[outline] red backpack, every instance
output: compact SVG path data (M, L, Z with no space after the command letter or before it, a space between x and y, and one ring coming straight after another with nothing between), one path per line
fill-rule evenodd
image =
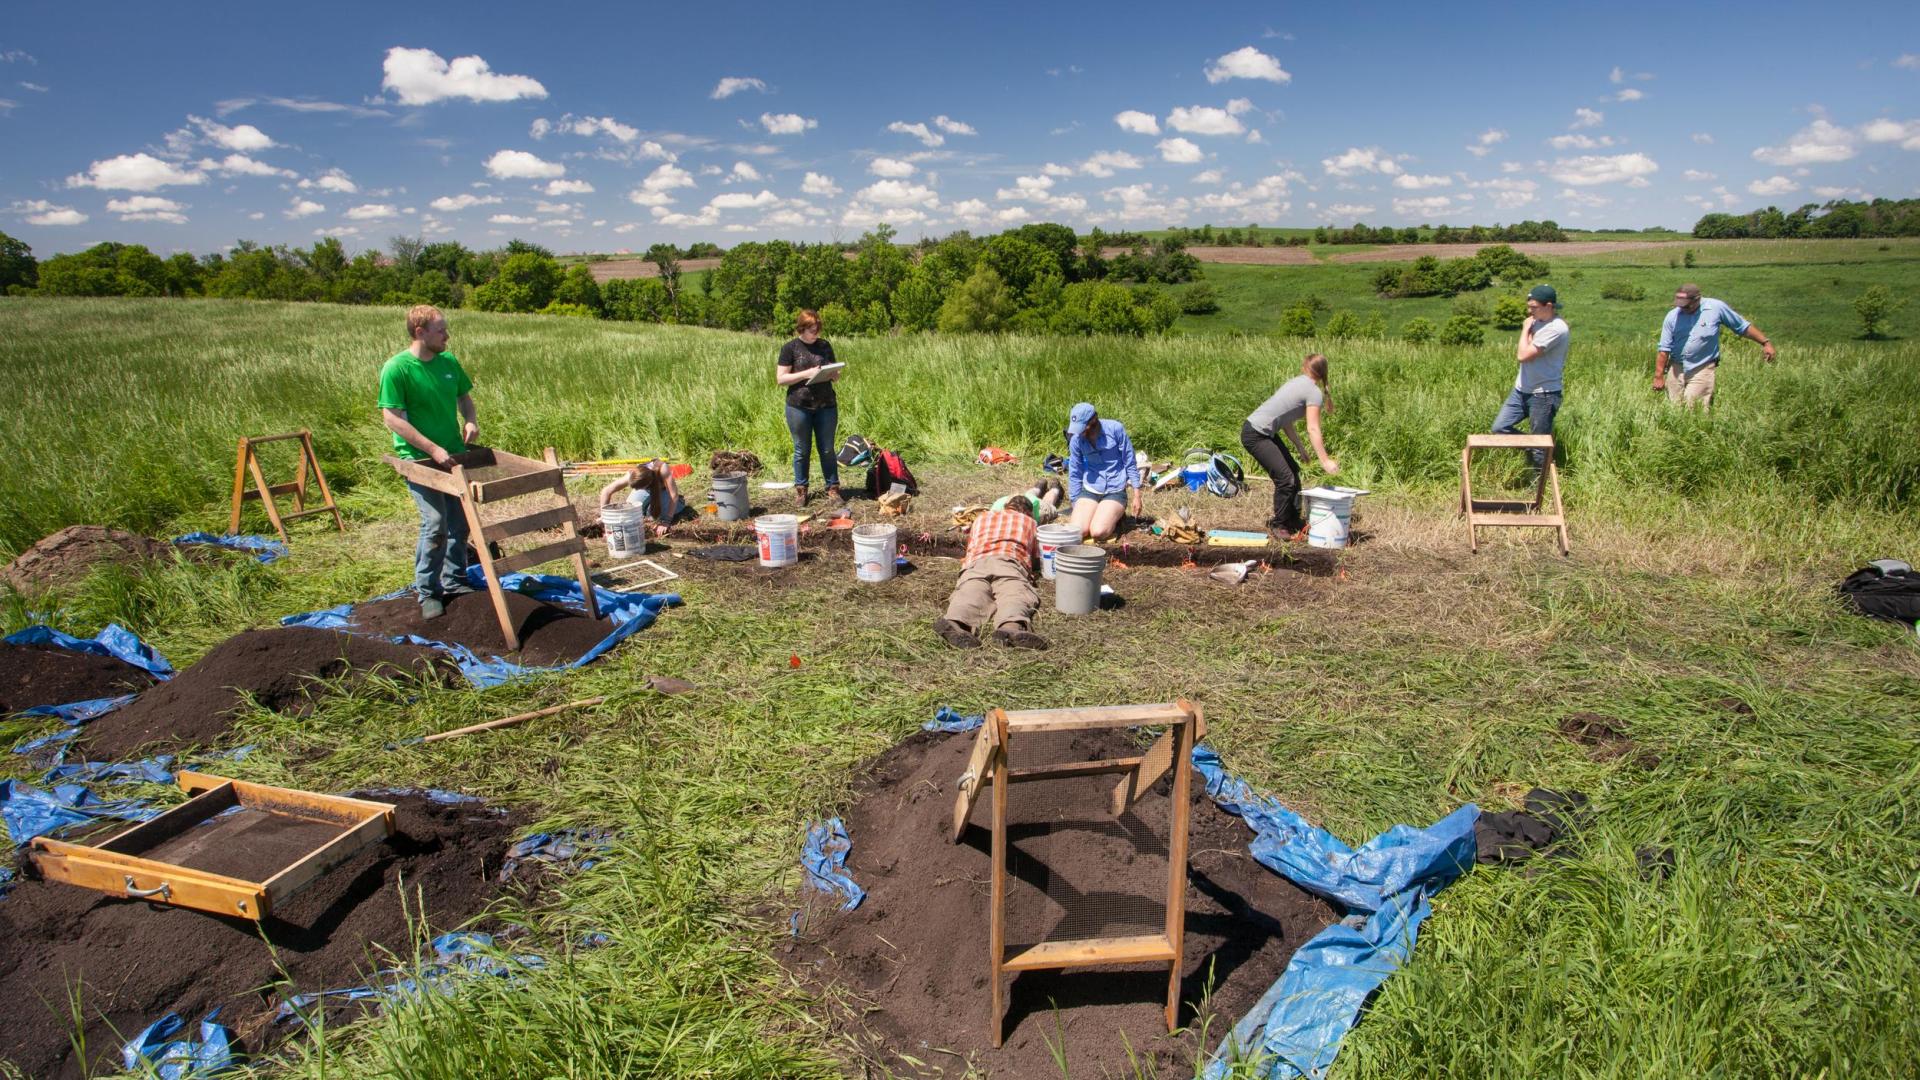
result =
M867 472L866 485L869 497L876 498L888 492L895 483L902 484L909 495L918 496L917 481L896 452L876 446L872 448L874 462Z

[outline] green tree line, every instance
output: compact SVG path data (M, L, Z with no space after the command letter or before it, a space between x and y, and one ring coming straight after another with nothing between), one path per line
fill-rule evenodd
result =
M1847 238L1904 237L1920 236L1920 199L1877 199L1866 202L1836 200L1821 204L1808 203L1788 214L1772 206L1743 215L1708 213L1696 222L1691 235L1703 239Z

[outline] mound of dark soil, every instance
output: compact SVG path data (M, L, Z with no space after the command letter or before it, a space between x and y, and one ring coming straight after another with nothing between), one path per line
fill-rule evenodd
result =
M289 1027L269 1022L282 992L280 964L297 992L363 985L371 972L394 961L383 949L411 959L407 914L420 915L416 894L423 897L426 917L435 932L454 928L481 912L501 887L495 882L507 844L521 824L516 818L470 806L449 808L417 795L371 797L396 804L396 834L310 884L264 924L113 897L65 884L23 879L0 904L0 983L10 991L9 1017L0 1027L0 1058L33 1078L117 1073L121 1042L170 1010L194 1023L215 1005L246 1051L257 1054L287 1036ZM86 1062L80 1061L73 1047L70 1001L76 985L85 1019Z
M286 627L245 631L221 643L172 680L145 693L127 706L85 724L79 736L80 756L90 760L123 760L149 745L177 748L215 743L228 729L235 711L250 697L272 710L296 715L309 709L320 681L345 679L349 685L375 672L390 677L414 677L451 685L458 669L435 650L322 629Z
M356 606L352 616L356 628L384 635L413 635L430 640L463 644L480 656L508 655L498 620L488 592L480 591L448 598L444 616L431 621L422 619L418 600L410 594ZM562 665L577 659L615 629L609 619L590 620L584 613L544 602L510 590L504 593L510 617L521 640L521 650L511 656L518 662L536 666Z
M1164 965L1010 975L1004 1046L991 1049L988 984L990 811L983 797L960 844L947 843L955 786L975 736L923 733L876 758L844 817L853 846L847 870L870 894L859 909L843 914L809 895L809 920L783 960L801 980L837 1002L833 1022L870 1065L902 1075L959 1075L970 1067L993 1077L1058 1077L1055 1049L1063 1050L1072 1076L1134 1075L1128 1047L1152 1075L1191 1075L1191 1061L1206 1050L1192 1034L1169 1039L1163 1019L1168 977ZM1194 777L1181 1022L1196 1027L1196 1008L1211 983L1209 1039L1217 1041L1281 974L1295 949L1335 919L1332 909L1253 861L1246 849L1252 834L1240 820L1215 807ZM1166 857L1136 843L1145 823L1167 821L1171 782L1165 779L1111 826L1024 827L1012 833L1008 942L1026 940L1040 888L1021 898L1017 890L1042 883L1047 896L1114 888L1119 903L1108 906L1113 935L1137 934L1123 892L1157 885L1164 900ZM1096 818L1116 779L1097 776L1044 785L1069 818ZM1117 733L1079 735L1062 761L1130 756L1139 750Z
M122 530L93 525L74 525L56 532L35 543L0 571L0 578L19 593L36 592L76 581L101 562L131 563L172 557L175 548L169 543Z
M140 691L156 681L145 671L116 659L44 646L21 646L0 642L0 716L43 705L60 705Z

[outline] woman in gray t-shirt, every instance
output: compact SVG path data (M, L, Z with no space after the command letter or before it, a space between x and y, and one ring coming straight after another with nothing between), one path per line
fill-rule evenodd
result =
M1339 473L1338 462L1326 453L1321 426L1321 413L1331 409L1327 397L1328 360L1318 353L1304 357L1300 374L1286 382L1245 420L1241 432L1241 444L1273 478L1275 486L1273 512L1267 527L1291 539L1307 525L1297 503L1301 485L1298 463L1278 437L1282 432L1303 458L1306 452L1295 426L1304 418L1311 443L1322 469L1330 476Z

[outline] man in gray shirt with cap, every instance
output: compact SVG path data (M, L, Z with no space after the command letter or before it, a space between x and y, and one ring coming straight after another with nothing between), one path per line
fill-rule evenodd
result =
M1526 420L1532 435L1550 435L1562 399L1563 375L1569 340L1567 323L1557 315L1557 294L1553 286L1542 284L1531 289L1527 302L1528 316L1520 329L1516 350L1518 369L1513 389L1491 427L1495 434L1519 434L1519 423ZM1535 472L1545 469L1547 451L1533 450L1528 452Z

